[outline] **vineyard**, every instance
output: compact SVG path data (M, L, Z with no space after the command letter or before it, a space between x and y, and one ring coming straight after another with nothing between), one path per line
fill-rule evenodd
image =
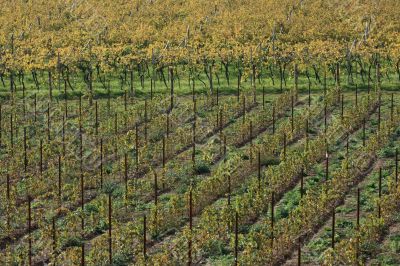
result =
M0 265L361 265L400 265L400 190L399 186L400 108L400 1L394 0L231 0L136 0L96 1L64 0L46 1L0 0Z

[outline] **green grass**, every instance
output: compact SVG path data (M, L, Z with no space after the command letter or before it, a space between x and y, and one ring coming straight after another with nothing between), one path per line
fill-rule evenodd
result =
M119 77L119 73L114 73L106 77L109 81L110 90L106 89L95 75L93 82L93 95L95 99L111 97L112 98L123 96L125 91L131 92L129 83L122 85ZM232 66L230 70L230 83L228 83L223 72L216 67L217 73L219 77L219 83L215 75L213 77L214 91L218 89L221 95L229 95L237 93L237 72ZM31 75L26 75L24 79L27 97L37 94L40 97L48 97L48 78L47 73L42 73L38 72L39 88L37 88ZM258 94L261 94L264 87L266 93L270 94L281 93L278 70L274 72L274 81L273 83L268 70L268 74L263 72L260 80L257 79L255 85ZM71 74L70 79L73 89L67 88L67 94L69 98L77 98L80 94L84 97L88 97L89 93L87 84L83 80L82 75L78 74ZM179 72L179 78L175 75L174 90L176 95L190 95L192 92L192 86L188 80L188 74L180 69ZM367 82L363 82L359 75L354 75L351 84L347 79L347 75L341 75L341 86L344 91L354 91L357 83L360 92L368 90ZM150 97L150 78L145 75L144 86L142 87L136 72L134 78L134 90L135 96L141 99ZM381 82L381 88L388 91L398 91L400 87L400 82L397 74L393 73L387 76L383 76ZM195 81L195 92L201 94L209 93L209 82L207 76L202 72ZM157 77L153 91L153 95L170 93L169 83L167 82L168 88L161 79ZM59 88L57 77L54 77L53 84L53 97L60 99L64 98L64 82L62 80ZM0 83L0 99L10 99L9 81L6 77L4 80L5 84ZM309 85L308 79L304 74L300 74L298 81L299 92L307 93ZM310 80L311 82L311 93L320 92L324 89L323 81L319 82L312 76ZM294 87L294 78L286 73L286 85L283 83L283 89L289 89ZM241 90L247 91L251 89L251 80L242 78L241 85ZM15 97L22 97L22 83L16 78L15 80L17 88ZM334 86L335 82L330 74L327 78L327 87ZM374 89L376 83L372 80L369 88Z

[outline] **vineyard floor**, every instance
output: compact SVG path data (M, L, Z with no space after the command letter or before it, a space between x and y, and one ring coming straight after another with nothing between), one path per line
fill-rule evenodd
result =
M397 133L391 142L386 147L382 149L379 158L375 163L370 173L349 191L342 204L336 207L335 224L336 222L335 241L338 242L347 238L352 234L356 227L357 213L357 189L360 189L360 221L362 222L364 218L369 215L377 215L378 210L376 200L378 193L379 174L380 168L382 171L382 178L383 182L382 189L382 193L387 193L387 184L385 181L392 172L394 163L394 155L393 150L400 144ZM325 222L314 234L302 243L301 254L301 259L302 265L320 265L323 253L331 247L332 235L332 218L328 218ZM298 261L298 250L296 250L285 263L285 265L297 265ZM362 136L359 131L351 140L350 151L352 146L356 145L360 146ZM375 252L379 252L379 250L388 250L389 258L393 247L388 244L391 238L389 237L383 241L392 248L384 249L385 246L377 247ZM377 118L375 113L368 128L373 128L372 130L376 132ZM396 235L396 230L397 224L390 227L389 231ZM371 263L382 260L383 256L378 259L373 259ZM377 254L370 254L369 257L377 257ZM390 265L397 265L391 264L390 259L386 262ZM373 133L367 131L366 135ZM392 259L396 261L396 255ZM392 239L396 239L395 235ZM396 245L393 249L396 250Z
M199 99L200 105L196 120L200 138L196 140L195 165L193 169L193 154L190 130L194 119L189 114L179 117L179 112L188 112L192 107L192 97L185 96L176 99L175 117L170 121L170 139L180 136L183 142L175 147L167 147L172 150L164 167L159 156L154 156L155 151L161 153L160 146L162 142L156 135L163 134L163 127L159 128L167 103L153 108L154 103L139 101L124 108L124 98L98 100L96 104L101 106L102 127L94 131L93 124L95 117L94 109L84 109L90 104L69 99L69 125L65 132L72 144L66 148L69 153L79 151L79 132L83 132L85 161L98 152L99 139L96 135L97 130L103 132L106 154L101 162L97 157L92 166L79 169L79 156L62 156L71 167L66 173L61 189L63 193L61 210L57 193L57 159L51 145L60 145L63 141L59 131L50 131L50 118L54 127L59 127L63 122L60 118L66 105L63 101L54 103L54 113L49 117L44 104L23 116L9 106L3 104L3 113L16 112L15 120L28 121L37 120L27 150L35 157L29 158L28 162L40 159L39 167L28 164L27 173L40 170L49 178L55 179L48 193L45 189L34 191L31 203L32 220L17 217L16 213L25 214L29 199L24 196L26 192L19 187L32 179L22 179L12 172L12 182L2 178L1 187L5 199L9 198L7 184L11 185L11 192L16 201L12 205L2 204L4 210L12 206L15 213L11 221L6 211L1 215L4 219L3 229L10 225L15 228L1 239L3 258L0 262L24 263L30 242L34 247L32 257L35 266L67 259L66 264L78 263L80 254L84 249L88 264L95 264L103 259L96 257L99 251L98 242L106 244L109 230L106 190L111 189L113 201L112 206L113 248L124 243L121 234L126 231L135 232L133 244L137 246L133 252L123 248L114 255L123 263L141 263L140 248L143 214L148 215L150 230L155 230L152 226L161 226L158 230L150 232L146 241L147 256L157 258L169 245L173 249L189 225L185 205L186 197L190 191L216 178L236 155L243 162L249 161L252 168L230 188L229 197L225 192L213 195L193 212L191 225L196 228L204 223L204 213L213 210L224 209L227 201L236 204L246 197L257 176L257 169L254 165L257 158L257 150L268 146L267 140L272 139L276 131L281 132L277 142L269 145L274 148L262 157L258 167L262 173L269 168L283 163L282 154L302 152L306 140L301 128L292 139L286 140L285 128L290 129L292 118L301 117L308 113L308 100L311 106L320 105L319 110L307 128L307 144L324 134L325 126L333 123L358 100L366 97L366 93L343 93L344 101L335 103L324 115L323 94L313 93L309 95L301 93L290 109L290 99L278 94L265 95L265 103L261 103L261 95L257 95L257 104L252 103L252 95L248 96L248 103L236 102L236 96L219 96L220 107L213 106L207 98ZM196 258L196 264L229 265L234 259L230 232L229 237L223 236L210 246L204 246L202 252ZM321 253L329 247L329 219L312 236L303 247L303 264L318 264ZM300 180L298 176L275 203L275 223L286 217L300 204ZM346 236L347 220L354 220L354 186L341 206L337 208L338 238ZM317 184L323 182L325 162L321 161L304 172L304 193ZM239 234L246 235L271 217L268 209L252 214L252 218L240 227ZM5 147L11 144L23 148L15 153L14 158L24 158L24 135L16 124L15 135L6 132L2 137L11 139L3 142ZM341 160L345 157L345 140L329 147L331 172L340 167ZM155 210L166 212L174 204L183 211L177 212L176 221L169 221L165 224L153 217ZM143 164L141 172L135 171L135 145L147 152L153 162ZM42 140L47 150L44 158L34 155L33 147L38 147L37 129L52 136L50 141ZM85 234L81 235L81 208L79 171L86 176L83 199L85 206ZM376 167L386 164L383 156L375 165L373 173L358 185L361 189L375 193L368 180L376 180ZM363 130L359 127L350 138L350 151L362 146ZM365 123L366 140L374 131L379 117L376 112ZM135 130L127 115L135 106L140 127L133 137L128 136ZM386 116L390 110L390 93L383 93L382 111ZM272 104L278 106L279 101L286 101L277 115L272 115ZM140 109L139 104L151 107L150 119ZM102 178L105 188L99 189L99 175L98 168L103 167ZM232 117L224 117L220 110L227 110L234 106L236 111L229 111ZM372 202L362 206L365 215L372 210ZM155 175L160 177L156 195L153 190ZM392 238L383 239L382 245L393 247ZM295 252L285 265L295 265ZM9 155L3 152L1 160L5 161ZM117 123L117 113L121 115L121 123ZM51 240L54 233L57 237L55 243ZM396 234L396 223L391 230ZM126 160L133 166L128 169ZM23 159L16 168L23 166ZM58 246L55 253L53 245ZM40 176L40 182L46 181ZM154 203L156 197L159 203ZM31 226L26 226L28 220Z

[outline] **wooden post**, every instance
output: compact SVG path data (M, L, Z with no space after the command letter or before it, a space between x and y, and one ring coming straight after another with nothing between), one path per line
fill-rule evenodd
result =
M108 115L110 115L111 107L111 91L110 80L108 80L107 89L107 111Z
M381 77L380 72L380 64L381 63L377 62L376 67L376 85L378 90L380 90L381 86L380 86L381 84L380 75Z
M334 249L335 241L335 207L333 207L332 214L332 230L331 241L331 245L332 249Z
M286 133L284 133L283 140L283 147L284 145L283 150L283 160L286 160L286 152L287 138Z
M261 187L261 153L259 149L258 154L258 188L260 191Z
M301 198L303 198L304 192L304 169L302 169L300 176L301 180L300 187L300 194Z
M391 111L390 116L391 118L390 119L393 124L394 105L394 93L392 93L391 96L391 108L390 113ZM0 112L1 114L1 110ZM0 129L1 131L1 127Z
M147 232L146 219L146 215L144 215L143 220L143 255L145 260L147 258L146 254L147 244L147 234L146 230Z
M309 81L308 92L308 105L310 108L311 104L311 85Z
M134 86L133 82L134 83L133 66L132 66L129 72L130 72L130 91L132 95L136 94L134 92Z
M395 155L395 182L397 186L398 183L398 148L396 148Z
M366 122L364 117L363 122L363 137L362 135L363 142L363 146L365 146L366 142Z
M171 94L170 103L170 108L169 112L171 112L173 108L174 104L174 74L172 66L170 69L169 67L170 77L170 96Z
M50 143L51 137L51 129L50 114L50 103L48 103L47 114L47 126L48 140Z
M192 265L192 222L193 210L192 203L193 205L192 198L192 189L190 189L189 194L189 224L190 234L188 242L188 266Z
M252 48L250 52L251 53L250 58L251 56L250 62L251 60L252 68L251 83L251 85L255 91L256 81L256 65L254 63L252 53Z
M378 218L381 218L381 202L380 202L382 194L382 169L380 166L379 173L378 190L379 201L378 204Z
M273 105L272 112L272 134L275 134L275 105Z
M298 261L297 265L300 266L301 266L301 237L299 237L298 242L298 249L297 253L298 253L297 255Z
M117 137L118 134L118 114L116 111L114 118L114 132Z
M135 150L136 148L135 156L136 172L137 175L139 171L139 143L138 136L139 138L138 133L138 124L136 124L135 127Z
M125 88L124 95L124 110L126 113L127 109L127 91Z
M162 167L165 168L166 162L166 145L165 136L163 136L162 147Z
M212 71L213 73L212 68L213 66L211 65L213 64L209 65L209 78L210 92L212 100L213 106L214 104L214 91L213 80L212 78L213 76Z
M219 106L219 85L217 88L216 102L217 106Z
M358 232L360 229L360 189L358 186L357 191L357 221L356 228ZM359 238L357 235L356 242L356 257L358 260L359 256Z
M154 171L154 203L155 207L154 220L155 232L157 232L158 220L158 180L157 173L158 172Z
M193 99L193 115L194 125L196 125L197 117L197 103L196 99Z
M344 94L342 94L341 101L341 118L343 121L344 115Z
M357 188L357 215L356 219L357 219L356 221L357 229L359 229L360 223L360 188Z
M68 102L67 87L67 82L68 81L64 80L64 100L65 114L65 118L68 119Z
M100 142L100 187L102 190L103 186L103 140L101 137Z
M358 107L358 87L356 83L355 92L355 106Z
M309 132L309 119L307 116L306 123L305 131L306 145L306 150L308 150L309 138L309 134L308 136Z
M66 120L63 114L62 119L62 146L63 154L64 158L66 154L65 137L65 120Z
M7 183L6 192L7 204L9 204L10 198L10 175L11 174L7 173L6 178L7 179L6 182Z
M108 226L109 224L108 231L108 245L109 261L110 265L114 264L112 262L112 197L110 192L108 195Z
M271 225L271 249L273 249L274 243L274 212L275 196L275 192L272 192L271 199L271 219L270 217Z
M292 94L291 99L291 130L293 134L294 131L294 97Z
M245 96L241 97L243 98L243 123L245 123L246 119L246 100Z
M190 188L189 193L189 229L192 230L193 220L193 201L192 192L192 188Z
M0 102L0 148L1 150L2 142L2 106ZM34 117L36 118L36 116ZM36 119L35 120L36 123Z
M84 184L83 165L83 145L82 132L80 132L80 181L81 199L82 217L81 223L82 231L84 231L84 219L83 215L84 211Z
M166 135L168 139L169 137L169 123L170 125L169 120L169 115L167 112L166 126Z
M367 93L369 97L370 91L370 79L371 81L370 76L370 71L368 72L367 81Z
M360 189L358 186L357 191L357 231L360 231ZM357 260L359 258L360 248L360 241L359 236L357 236L356 243L356 256Z
M193 103L195 100L195 94L196 96L195 91L195 78L193 78L192 81L192 95Z
M35 92L34 97L34 122L38 121L37 120L37 96Z
M145 143L147 144L148 137L147 130L148 115L147 110L147 99L145 99L145 109L144 116L145 114L144 121L144 129Z
M196 151L195 134L195 124L193 124L192 129L192 158L193 170L195 170L196 163L195 158Z
M327 130L327 104L325 101L324 106L324 131L326 134Z
M299 74L297 62L294 66L294 81L295 85L294 83L295 86L294 87L296 95L296 101L298 97L298 82Z
M95 101L95 133L97 137L98 135L98 124L99 126L98 119L98 103L99 102Z
M240 87L241 75L240 70L239 70L237 82L237 100L239 103L240 95Z
M224 144L224 156L226 156L227 150L227 145L226 136L225 134L223 138Z
M326 151L326 157L325 172L325 180L327 181L329 177L329 149L327 144Z
M219 113L217 109L216 116L216 121L214 129L216 131L218 131L219 125L220 124L219 121Z
M24 127L24 171L26 175L28 163L27 152L27 146L26 127Z
M232 205L231 204L231 178L230 174L227 175L228 179L228 206Z
M32 220L31 213L31 203L32 199L30 195L28 195L28 248L29 266L33 265L32 264L32 243L31 226L31 218Z
M13 123L13 116L11 112L10 114L10 136L11 150L11 154L13 157L14 153L14 142L13 140L14 138L13 133L14 135L13 130L14 132Z
M61 206L62 198L62 170L61 161L61 157L59 154L58 159L58 196L60 204Z
M380 131L381 119L381 94L379 94L378 107L378 131Z
M262 105L264 111L265 109L265 88L263 85L262 92Z
M249 129L249 133L250 143L252 146L253 142L252 144L253 134L253 125L252 121L250 121Z
M22 90L23 106L23 116L25 120L26 118L26 108L25 93L25 85L23 81L22 82Z
M219 114L220 112L219 119L219 130L220 134L222 134L222 130L224 125L223 113L223 109L221 107Z
M193 203L192 188L190 188L189 193L189 227L190 233L188 247L188 264L189 266L192 265L192 240L193 222Z
M128 169L129 171L128 166L127 153L125 153L124 156L124 174L125 190L125 197L127 201L128 198Z
M81 122L82 116L82 96L80 93L79 98L79 119Z
M81 247L81 266L84 266L85 264L85 246L84 242L82 242Z
M154 203L156 207L158 204L158 180L156 171L154 171Z
M43 171L43 142L41 138L40 140L40 158L39 163L40 175L42 175Z
M338 62L336 65L336 84L338 88L340 85L340 65Z
M52 235L53 245L52 250L54 258L56 255L57 246L56 231L56 223L54 215L52 218Z
M238 214L236 211L235 216L235 249L234 253L235 259L235 265L238 265Z

